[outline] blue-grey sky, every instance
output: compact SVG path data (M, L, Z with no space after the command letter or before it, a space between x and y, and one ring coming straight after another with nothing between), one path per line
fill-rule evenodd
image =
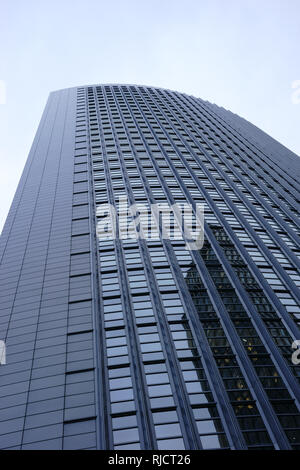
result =
M300 0L75 0L0 0L0 180L0 231L9 208L50 90L96 83L131 83L163 87L189 93L223 106L239 114L263 129L296 153L300 155Z

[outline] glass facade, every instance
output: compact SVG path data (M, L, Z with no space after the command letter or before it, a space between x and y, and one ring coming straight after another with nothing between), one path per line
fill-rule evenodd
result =
M0 339L6 344L6 364L0 366L0 449L11 449L300 449L300 366L292 360L293 342L300 339L299 208L299 158L251 124L230 112L197 98L163 89L130 85L94 85L51 92L1 237L0 254ZM107 203L116 205L120 197L126 197L130 204L188 204L195 209L197 203L204 205L204 244L200 250L187 250L184 240L155 236L150 239L97 239L98 208Z

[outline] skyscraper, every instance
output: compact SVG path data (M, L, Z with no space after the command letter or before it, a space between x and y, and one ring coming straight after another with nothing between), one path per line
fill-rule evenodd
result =
M5 342L7 364L0 365L0 449L300 449L300 414L299 359L296 340L300 340L299 275L299 157L243 119L203 100L172 91L148 87L123 85L95 85L51 92L1 237L0 340ZM200 249L188 249L184 239L174 237L138 238L98 237L99 210L108 203L115 207L118 200L126 200L131 204L187 204L195 210L196 204L204 205L204 243Z

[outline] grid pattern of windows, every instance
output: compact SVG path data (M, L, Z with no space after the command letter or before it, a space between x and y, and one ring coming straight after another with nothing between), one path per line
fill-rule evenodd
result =
M300 449L300 367L292 363L292 342L300 337L299 195L297 157L242 119L202 100L167 90L126 85L98 85L64 90L51 94L1 237L1 272L0 338L7 341L7 365L0 367L0 449ZM205 211L205 241L202 250L188 251L178 236L178 219L171 217L173 240L159 238L158 219L149 239L97 239L96 232L100 211L107 202L114 206L125 198L132 204L148 205L155 203L163 205L202 203ZM119 227L121 233L127 228L124 220ZM141 213L140 220L144 224L148 217Z

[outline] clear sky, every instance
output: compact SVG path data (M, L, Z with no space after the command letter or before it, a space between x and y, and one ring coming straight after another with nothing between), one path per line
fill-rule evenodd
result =
M267 132L299 155L300 152L300 0L63 0L0 0L0 231L4 222L47 99L50 91L67 87L99 83L130 83L163 87L184 92L213 102L241 115Z

